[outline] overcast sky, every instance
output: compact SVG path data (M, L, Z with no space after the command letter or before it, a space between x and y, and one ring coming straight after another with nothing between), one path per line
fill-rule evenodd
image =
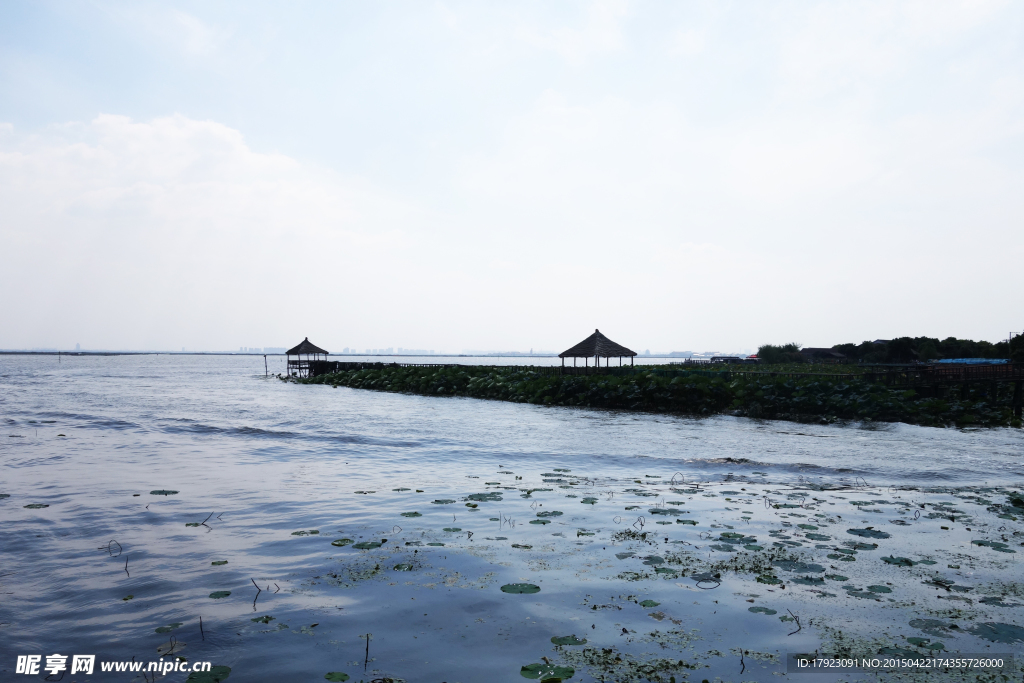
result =
M1024 4L1008 2L267 2L5 2L0 15L0 348L232 349L241 346L291 346L306 337L330 350L395 346L441 350L567 348L596 329L637 350L734 350L791 341L814 346L906 335L955 336L996 341L1024 328L1021 300L1024 252Z

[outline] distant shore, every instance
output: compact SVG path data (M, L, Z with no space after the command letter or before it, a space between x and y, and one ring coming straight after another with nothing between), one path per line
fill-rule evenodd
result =
M556 406L569 406L702 416L725 414L755 418L827 423L850 421L901 422L932 427L1021 427L1021 420L1013 417L1011 387L998 388L994 396L992 386L969 386L964 393L950 391L941 397L920 395L915 389L888 387L851 374L842 377L821 375L774 377L767 375L745 375L724 370L692 370L663 365L616 369L605 375L559 375L552 368L479 366L447 367L381 365L377 367L343 371L307 379L291 379L298 382L432 396L456 396Z

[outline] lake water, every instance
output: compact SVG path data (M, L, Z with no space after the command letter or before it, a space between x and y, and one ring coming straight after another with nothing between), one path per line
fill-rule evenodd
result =
M14 672L18 655L95 654L98 662L176 660L230 667L232 681L322 681L332 671L337 680L521 681L545 667L574 681L771 680L786 670L786 653L840 650L1022 654L1024 599L1019 563L1024 525L1011 500L1024 481L1024 436L1020 430L940 430L903 425L821 426L720 417L700 419L394 394L297 384L265 377L262 356L32 356L0 355L0 582L0 671L2 680L40 680ZM144 680L143 673L101 673L67 675L64 680ZM558 645L550 639L570 636L588 643ZM831 680L839 675L801 674L804 680ZM538 592L514 593L518 584L538 587ZM187 674L173 671L161 680L186 680Z

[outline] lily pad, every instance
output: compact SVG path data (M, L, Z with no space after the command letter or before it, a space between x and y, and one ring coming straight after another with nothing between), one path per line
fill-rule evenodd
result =
M819 529L819 527L814 525L808 524L798 524L797 526L802 529L811 531L815 531Z
M450 499L435 499L431 504L445 505L454 503L457 501Z
M29 509L37 509L48 508L49 506L48 504L35 503L29 504L22 507Z
M472 501L483 502L498 502L503 500L501 492L491 491L493 492L481 493L476 493L468 495L468 499Z
M203 672L191 672L185 683L219 683L229 677L231 671L230 667L218 665L211 667L211 671Z
M168 633L182 626L184 622L175 622L165 626L157 627L155 630L156 633Z
M793 584L806 585L811 585L811 586L824 584L825 579L821 577L804 576L796 578L790 580Z
M164 496L175 495L180 492L176 490L165 490L161 489L159 490L154 490L150 491L150 495L159 495Z
M674 569L665 567L657 567L655 571L658 574L666 575L669 578L674 578L678 576L678 571Z
M461 528L451 527L450 527L443 528L443 531L452 533L461 532L462 530Z
M697 525L697 521L696 520L688 519L676 519L676 523L681 524L686 524L695 526Z
M648 608L652 608L660 605L660 603L653 600L647 599L639 603L641 607Z
M849 580L848 577L836 574L825 574L825 578L830 580L844 582Z
M382 542L373 541L365 541L353 545L353 548L363 550L374 549L382 547Z
M911 619L909 625L926 633L933 636L949 636L952 625L937 619L925 618Z
M219 560L217 561L212 561L211 564L213 566L222 566L228 564L228 560Z
M121 599L124 601L128 601L133 599L134 597L134 595L129 595Z
M529 524L535 524L540 525L551 524L550 520L544 519L533 519L535 520L530 520Z
M801 561L787 560L774 561L774 566L787 571L802 573L823 573L826 569L820 565L813 563L806 563Z
M1006 543L984 540L973 540L970 542L974 545L985 547L989 547L999 552L1010 553L1016 553L1016 550L1010 549Z
M882 558L883 562L891 565L905 567L909 567L918 564L909 558L889 556Z
M572 677L576 671L573 668L553 665L544 663L536 663L528 665L522 667L520 672L523 677L530 679L540 679L543 681L560 681Z
M329 672L324 676L327 681L337 682L341 682L348 681L350 677L348 674L341 672Z
M564 514L560 511L552 511L548 511L538 512L536 516L540 518L545 518L561 516Z
M413 571L413 565L406 563L401 563L394 566L394 571Z
M10 497L10 494L0 493L0 500L5 499Z
M270 615L265 615L260 617L249 619L253 622L257 623L268 624L276 618Z
M429 542L425 545L429 546L438 547L443 547L445 544L441 542Z
M401 487L397 488L391 490L397 492L402 492L411 490L410 488L404 487Z
M754 613L762 613L768 615L773 615L777 614L777 610L772 609L760 606L749 607L747 611Z
M512 583L501 586L500 590L505 593L514 594L532 594L540 592L540 587L536 585L527 583Z
M886 539L891 537L891 534L873 529L865 528L863 529L847 529L847 533L853 535L868 538Z
M225 598L231 595L231 591L216 591L208 595L211 599L220 599Z
M892 593L891 588L883 585L868 585L867 590L873 593Z
M756 582L771 585L777 585L782 583L782 581L776 577L771 575L761 575L756 578Z
M1020 626L1010 624L990 622L978 623L967 631L977 636L993 642L1005 643L1024 642L1024 629Z
M878 549L878 544L874 543L869 543L854 541L846 541L842 544L847 548L853 551L868 551ZM849 551L840 549L839 552L847 552Z
M298 536L302 536L319 535L319 530L303 530L292 532L291 535Z
M354 543L353 539L345 538L340 538L342 539L337 539L331 542L331 546L343 547Z
M581 499L581 503L585 504L589 504L592 505L598 503L597 498L593 497L583 497L585 498Z
M404 517L411 518L422 517L421 513L414 511L410 512L405 512L399 514Z
M645 558L643 564L650 566L658 566L664 564L665 560L659 556L653 555Z
M823 534L813 533L807 533L806 536L808 539L818 541L826 541L831 540L831 536Z
M552 637L551 642L556 645L565 646L573 646L587 644L587 639L580 639L573 635L558 637Z

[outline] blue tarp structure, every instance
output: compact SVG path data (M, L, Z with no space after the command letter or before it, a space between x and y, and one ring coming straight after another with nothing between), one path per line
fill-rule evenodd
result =
M969 358L968 358L961 358L957 359L946 359L934 361L937 363L942 364L959 364L974 365L997 364L1005 364L1010 363L1008 359Z

